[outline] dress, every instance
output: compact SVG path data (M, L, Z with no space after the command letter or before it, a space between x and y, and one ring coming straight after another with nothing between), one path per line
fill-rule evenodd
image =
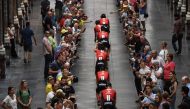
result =
M20 99L24 104L28 104L29 100L31 95L30 96L30 91L28 90L20 91L20 89L17 93L17 97L20 97ZM26 107L24 107L20 104L18 102L18 109L26 109ZM30 105L27 109L31 109Z

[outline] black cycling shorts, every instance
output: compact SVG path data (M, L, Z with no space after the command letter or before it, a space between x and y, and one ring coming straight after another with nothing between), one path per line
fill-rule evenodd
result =
M97 60L96 63L95 70L95 74L99 71L106 70L107 69L107 65L105 61L101 60Z

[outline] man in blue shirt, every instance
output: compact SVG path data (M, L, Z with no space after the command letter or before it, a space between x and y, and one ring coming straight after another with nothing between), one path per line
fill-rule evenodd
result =
M24 63L28 63L26 62L30 63L31 62L31 58L32 46L32 37L34 39L35 45L37 45L36 40L35 36L34 38L34 33L32 29L30 29L30 22L26 22L26 28L25 28L21 31L22 39L21 37L21 42L24 48Z

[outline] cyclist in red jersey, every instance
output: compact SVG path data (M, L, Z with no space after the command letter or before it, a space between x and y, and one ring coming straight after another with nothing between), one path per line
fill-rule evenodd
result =
M94 41L96 42L98 33L102 30L101 29L100 21L98 20L95 21L94 34L95 32L95 37Z
M105 70L103 71L101 71L97 72L96 79L97 84L98 83L102 81L103 80L104 81L108 81L109 82L110 81L109 72Z
M98 104L99 106L100 104L100 92L105 89L106 89L107 83L110 81L109 72L105 70L106 71L101 71L97 72L96 77L97 88L96 89L96 93Z
M107 28L106 31L109 32L110 32L110 23L108 17L107 19L105 14L102 14L100 17L100 23L101 25L106 27Z
M101 43L97 43L95 50L96 54L97 61L96 62L95 70L95 74L99 71L103 70L107 70L108 69L107 62L108 60L109 62L109 53L106 51L108 51L106 47Z
M117 96L116 92L112 87L111 83L108 83L107 86L107 88L101 91L101 108L99 109L116 109L116 94Z
M103 25L101 28L101 32L98 33L97 41L97 45L100 43L104 45L105 48L106 46L107 50L105 51L109 52L110 50L109 36L109 33L104 30L106 29Z
M95 52L96 52L96 56L97 60L103 60L108 61L108 53L106 51L102 50L100 50L96 49Z
M109 39L109 34L110 33L106 32L106 28L103 26L102 25L101 30L98 34L97 39L99 41L102 39L107 38L105 39Z

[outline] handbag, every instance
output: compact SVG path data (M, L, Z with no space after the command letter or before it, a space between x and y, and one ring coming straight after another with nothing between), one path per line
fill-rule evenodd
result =
M148 18L149 15L147 14L149 13L145 13L144 16L144 18Z

